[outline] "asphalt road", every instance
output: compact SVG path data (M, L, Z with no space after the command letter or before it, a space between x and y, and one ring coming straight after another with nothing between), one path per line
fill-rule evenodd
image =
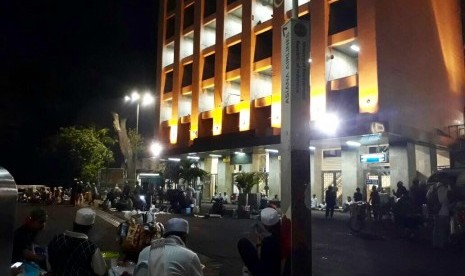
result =
M465 255L450 251L433 249L428 240L421 239L413 240L399 238L390 236L375 229L360 235L352 235L346 226L347 214L336 213L334 220L325 220L322 212L317 211L312 214L312 275L375 275L379 276L452 275L465 275ZM236 249L236 243L239 238L246 236L250 236L252 220L241 220L230 218L212 218L208 219L192 217L185 217L190 223L190 235L188 246L200 254L208 257L210 263L217 267L220 275L226 275L237 276L241 275L242 263ZM63 206L48 206L49 218L46 228L38 238L39 244L46 244L54 234L62 232L71 226L76 208ZM117 251L119 247L115 241L115 226L109 222L116 223L118 219L111 215L107 215L104 220L101 215L97 218L94 230L90 236L103 250ZM19 204L17 210L17 226L21 223L31 207L27 205ZM174 215L159 215L157 219L163 223Z

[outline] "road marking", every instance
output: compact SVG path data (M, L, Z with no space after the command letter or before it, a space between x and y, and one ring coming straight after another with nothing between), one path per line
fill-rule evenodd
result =
M95 213L96 211L97 216L101 218L112 225L116 227L118 227L120 223L124 221L124 220L117 218L117 217L107 213L107 212L98 209L94 209Z

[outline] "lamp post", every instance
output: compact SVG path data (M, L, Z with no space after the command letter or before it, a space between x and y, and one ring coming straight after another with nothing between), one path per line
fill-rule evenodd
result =
M154 102L154 98L149 92L145 92L143 96L141 98L141 96L137 91L133 91L130 96L128 95L125 96L125 102L137 103L136 104L136 133L138 136L139 132L139 121L140 105L145 106L152 104ZM138 157L137 148L137 140L136 143L134 150L134 182L136 185L137 177L137 161Z

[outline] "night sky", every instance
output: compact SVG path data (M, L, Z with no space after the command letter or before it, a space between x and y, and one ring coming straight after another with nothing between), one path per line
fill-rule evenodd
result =
M0 165L8 169L19 184L47 184L43 182L54 181L53 168L44 168L39 155L48 137L56 133L60 127L75 125L88 125L92 123L100 127L112 128L111 112L115 111L128 118L128 126L135 129L136 107L124 105L122 100L123 96L136 88L141 90L154 89L155 79L158 1L140 0L129 1L107 0L25 1L9 0L0 4L1 29L0 34L0 59L2 63L0 77ZM152 138L154 119L153 110L140 110L140 132L148 139Z

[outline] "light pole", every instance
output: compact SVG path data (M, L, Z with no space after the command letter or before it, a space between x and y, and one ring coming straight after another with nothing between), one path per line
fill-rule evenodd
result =
M140 105L145 106L152 104L154 102L154 98L149 92L145 92L143 96L141 98L141 96L138 92L134 90L129 97L129 95L124 96L125 102L137 103L136 104L136 134L138 137L139 133L139 121ZM136 185L137 177L137 161L138 157L137 146L138 142L137 140L135 145L134 152L134 182Z

